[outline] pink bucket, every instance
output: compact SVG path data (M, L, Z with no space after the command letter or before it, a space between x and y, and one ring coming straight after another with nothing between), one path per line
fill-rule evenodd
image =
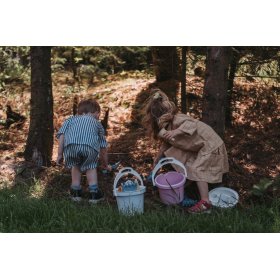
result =
M182 163L178 161L173 158L164 158L159 161L152 174L153 184L157 186L159 190L159 195L162 202L167 205L172 205L180 203L184 198L184 184L186 180L187 176L186 168ZM154 180L155 173L165 164L171 164L169 163L178 165L185 171L185 175L181 173L175 171L171 171L167 173L158 175Z
M172 171L165 174L161 174L156 177L155 180L156 186L158 187L159 191L160 198L163 203L169 205L177 204L181 202L184 198L184 184L186 180L186 177L181 173L180 173Z

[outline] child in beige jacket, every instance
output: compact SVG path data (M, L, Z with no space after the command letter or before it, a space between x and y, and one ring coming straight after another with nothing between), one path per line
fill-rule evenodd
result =
M153 164L156 164L162 156L173 157L183 163L187 169L188 179L197 183L201 199L196 205L188 209L188 212L193 213L210 212L211 208L211 204L209 200L208 183L218 183L222 182L222 177L229 169L227 153L223 140L217 134L210 126L202 122L184 114L179 113L176 107L161 90L157 90L149 100L145 110L146 115L144 119L144 126L146 127L148 134L156 140L161 140L162 144ZM176 170L180 171L180 167L173 165Z

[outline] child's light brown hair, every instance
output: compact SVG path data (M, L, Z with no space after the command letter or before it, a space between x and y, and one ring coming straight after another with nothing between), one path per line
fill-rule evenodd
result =
M78 112L77 110L78 115L80 115L90 113L100 112L101 110L100 106L96 100L90 99L86 99L88 100L84 100L80 102L79 101L78 108Z
M158 134L161 128L165 127L169 122L173 120L174 116L178 111L178 109L172 101L171 102L165 93L159 89L154 89L151 93L152 95L149 100L145 108L145 116L143 120L143 126L147 129L147 134L151 136L156 140L158 139Z

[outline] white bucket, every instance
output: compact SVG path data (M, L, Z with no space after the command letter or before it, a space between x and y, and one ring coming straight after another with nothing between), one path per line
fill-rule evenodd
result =
M144 211L144 194L146 190L146 188L143 184L142 178L141 177L136 171L129 167L125 167L120 170L115 179L114 182L113 192L114 196L116 196L118 208L121 213L127 215L132 215L136 213L143 213ZM127 192L118 191L117 186L118 182L120 178L127 174L131 174L135 176L139 181L141 185L138 186L136 191L125 191Z

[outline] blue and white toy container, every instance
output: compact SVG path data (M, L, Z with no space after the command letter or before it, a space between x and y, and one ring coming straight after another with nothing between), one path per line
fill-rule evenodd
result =
M119 172L115 178L114 183L113 189L113 193L117 200L118 209L120 213L127 215L133 215L137 213L144 213L144 194L147 188L143 184L142 178L136 171L129 167L123 167ZM122 190L117 187L119 180L124 176L126 176L130 174L136 177L136 181L129 180L125 182L122 186Z

